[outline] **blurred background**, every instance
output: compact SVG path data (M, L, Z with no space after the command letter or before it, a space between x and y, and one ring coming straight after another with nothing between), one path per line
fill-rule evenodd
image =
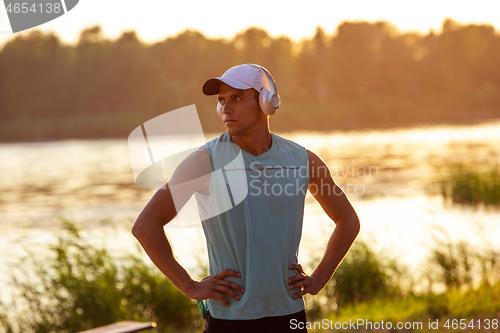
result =
M238 5L227 1L170 3L151 0L135 4L115 1L100 2L88 0L58 19L20 33L0 35L0 221L3 229L0 238L0 332L72 332L127 319L158 322L157 332L199 331L203 324L195 303L175 290L149 262L128 230L154 191L139 188L134 182L126 140L131 131L152 117L195 103L207 141L225 131L215 111L216 98L202 95L201 86L207 78L221 75L229 67L243 63L257 63L272 71L283 103L271 122L272 130L322 155L359 214L363 230L331 282L319 296L306 298L310 318L392 320L427 320L458 318L492 323L500 318L500 144L500 35L499 4L494 1L461 2L355 1L347 3L317 1L303 3L279 2ZM205 241L200 225L181 227L175 220L165 228L180 261L196 279L208 274ZM334 226L312 197L308 196L299 259L312 272L322 255Z

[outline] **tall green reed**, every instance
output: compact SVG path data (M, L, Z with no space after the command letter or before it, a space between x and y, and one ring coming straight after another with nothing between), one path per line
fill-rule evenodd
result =
M494 249L490 246L480 251L466 241L452 242L450 239L442 240L435 238L435 246L431 251L427 263L427 268L431 281L440 284L442 288L447 289L464 289L473 288L482 285L490 285L500 282L500 251Z
M440 174L440 178L437 183L441 194L445 200L449 200L453 203L460 204L468 204L475 205L479 204L500 206L500 166L497 164L483 166L470 163L460 163L448 165L442 168Z
M500 309L495 303L496 296L487 293L500 289L500 251L489 246L480 251L467 241L453 241L447 236L443 240L436 237L427 259L420 265L421 270L414 272L408 270L404 265L380 252L374 251L366 240L357 240L335 273L330 282L317 296L305 295L307 310L311 320L319 320L328 316L339 318L355 317L361 313L374 320L411 318L411 316L437 318L451 314L474 314L474 308L467 306L473 304L479 314L486 314L489 309ZM483 302L477 301L472 302L473 294L481 298ZM461 304L462 309L455 309L454 304Z
M348 253L336 271L331 280L317 296L305 296L308 313L312 318L320 318L331 312L338 312L345 308L353 305L371 301L382 298L394 298L399 295L406 294L411 288L412 283L410 277L405 274L405 268L394 260L386 257L382 254L375 251L370 247L369 243L363 240L356 240Z
M0 329L10 332L74 332L89 329L123 320L153 321L158 324L156 332L178 332L190 326L197 320L196 307L193 302L179 291L152 265L148 265L137 255L112 256L107 249L95 246L81 236L81 233L73 223L63 219L64 232L50 249L51 256L43 262L33 254L28 255L23 265L17 267L12 273L13 286L16 293L13 297L13 304L0 304Z
M74 224L63 219L64 231L54 246L50 247L51 256L43 263L33 255L13 273L13 283L17 291L12 304L0 304L0 329L7 333L28 332L75 332L123 320L154 321L158 324L156 332L190 332L201 328L202 322L196 306L190 299L183 295L154 267L145 263L138 255L118 256L89 243ZM368 241L357 240L328 285L316 296L305 295L309 318L314 320L323 318L333 313L340 317L361 312L372 319L429 316L433 318L456 314L475 315L475 309L485 314L500 308L497 297L500 286L500 252L491 248L480 252L467 242L453 242L448 239L444 241L437 240L426 263L428 268L424 276L443 287L443 293L437 293L431 289L417 293L413 279L403 265L372 249Z
M454 242L448 240L436 240L436 245L432 250L428 259L427 277L431 282L430 286L437 284L443 291L439 293L430 291L426 294L427 312L432 318L440 318L452 316L463 318L467 316L488 316L495 315L500 309L500 298L498 292L500 288L500 252L490 247L479 251L466 241Z

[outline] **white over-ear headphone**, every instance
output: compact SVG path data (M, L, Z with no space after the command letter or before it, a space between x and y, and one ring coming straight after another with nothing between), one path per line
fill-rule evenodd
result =
M265 77L268 83L269 91L264 85L259 92L259 104L262 111L267 115L272 115L276 112L280 105L280 98L278 94L275 82L272 76L269 71L265 68L259 65L255 64L247 64L260 70ZM222 119L222 105L218 101L217 108L217 113Z

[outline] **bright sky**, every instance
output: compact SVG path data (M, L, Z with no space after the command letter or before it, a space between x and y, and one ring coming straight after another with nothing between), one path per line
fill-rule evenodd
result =
M289 0L254 0L245 2L230 0L209 1L203 0L141 0L137 1L125 0L80 0L77 6L65 15L38 27L42 30L56 32L65 42L75 42L82 28L97 24L102 26L105 35L111 38L116 38L125 30L135 30L141 39L148 42L158 41L188 28L200 31L209 37L231 37L251 26L258 26L267 30L272 36L287 35L295 40L312 36L317 26L321 26L330 35L342 21L348 20L389 21L402 31L412 30L426 33L432 29L439 32L444 18L451 18L462 23L485 23L493 25L500 31L500 0L373 0L309 0L305 1ZM3 6L0 10L0 31L11 30ZM0 45L17 35L0 33ZM17 34L29 32L33 29Z

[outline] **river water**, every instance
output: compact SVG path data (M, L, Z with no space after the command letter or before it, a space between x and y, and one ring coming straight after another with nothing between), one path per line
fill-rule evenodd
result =
M499 249L500 229L500 215L499 210L452 206L428 190L437 176L437 167L455 162L500 163L500 121L493 121L469 126L438 126L385 130L372 130L324 133L277 133L297 142L320 155L330 167L336 181L343 187L361 219L362 229L360 236L376 250L381 251L416 270L425 259L437 237L449 237L452 241L467 240L481 250L489 246ZM131 251L136 243L129 231L131 224L155 191L140 188L135 184L129 160L127 140L68 140L55 142L0 144L0 221L2 228L0 235L0 284L5 285L9 279L9 267L16 264L26 249L37 250L55 241L60 229L57 215L80 223L87 237L116 251ZM309 194L306 200L303 237L299 255L300 262L312 265L311 258L320 257L335 226ZM201 272L197 261L206 257L203 233L199 224L182 227L175 220L165 228L179 259L195 276ZM120 226L111 229L110 222ZM208 135L207 140L216 136Z

